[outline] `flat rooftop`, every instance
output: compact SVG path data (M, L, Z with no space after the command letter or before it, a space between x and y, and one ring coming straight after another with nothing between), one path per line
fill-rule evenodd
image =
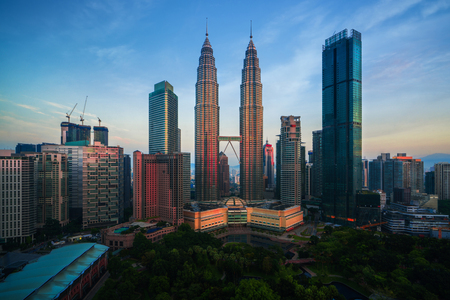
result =
M94 243L82 243L78 244L70 245L53 250L50 254L40 257L36 262L28 264L19 272L10 274L4 281L0 283L0 294L2 299L14 300L29 299L54 299L68 287L76 279L94 262L107 251L109 247Z

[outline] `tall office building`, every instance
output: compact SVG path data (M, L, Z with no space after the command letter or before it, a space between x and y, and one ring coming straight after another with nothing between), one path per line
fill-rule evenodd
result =
M383 177L383 172L384 162L388 160L390 160L390 153L381 153L377 158L369 162L369 178L368 187L370 191L384 190Z
M277 135L278 139L276 142L276 170L275 183L276 185L275 190L275 194L274 198L276 199L280 199L281 197L281 192L280 194L281 188L281 136L279 135Z
M306 195L306 150L305 146L301 146L301 189L302 193L301 198L304 199L305 199Z
M240 145L240 183L241 198L248 201L259 200L263 200L263 164L262 160L263 140L263 116L262 95L261 72L255 46L252 39L252 35L250 35L250 41L246 53L242 75L240 113L240 134L241 138Z
M108 135L109 131L107 127L103 126L95 126L93 127L94 133L94 143L97 141L101 143L103 145L108 146Z
M222 197L231 195L230 194L230 182L229 169L228 158L225 153L221 152L219 154L219 179L220 196Z
M83 201L83 150L85 147L81 145L42 145L42 152L51 151L55 151L59 153L63 153L67 155L68 165L68 170L69 184L68 188L69 192L69 213L70 221L82 217ZM70 142L67 144L71 144Z
M274 178L274 151L272 145L268 143L268 139L266 142L263 147L263 158L264 174L267 178L267 186L264 187L267 189L274 189L275 185Z
M67 154L59 153L50 151L46 151L41 153L36 153L24 154L27 156L33 157L35 162L37 193L37 228L43 228L48 218L58 220L61 226L66 226L69 222L69 167Z
M0 150L0 179L1 183L0 188L0 193L1 197L0 208L1 212L0 217L0 236L8 241L24 243L27 237L33 237L36 232L36 206L35 169L34 158L18 155L11 155L11 151L8 152Z
M364 188L368 188L368 184L369 170L369 163L367 159L363 159L362 162L362 187Z
M300 205L302 197L302 168L301 145L301 137L300 116L294 116L282 116L281 118L280 140L281 148L281 156L280 197L283 204L290 205Z
M393 159L401 160L403 163L403 188L410 188L412 192L417 192L424 193L424 163L419 159L415 159L411 156L406 156L406 153L398 153L397 156L394 156Z
M435 192L438 196L438 200L450 200L450 164L446 162L441 162L443 163L438 163L434 165L435 173Z
M62 122L61 125L61 145L64 145L69 142L87 141L89 145L91 141L91 126L85 125L81 125L68 122Z
M312 164L310 163L306 163L305 166L305 189L304 193L305 195L305 199L308 200L312 197L311 192L312 184L311 186L312 170Z
M178 96L174 93L173 86L165 80L154 85L154 92L149 94L149 154L153 154L160 153L167 154L175 152L178 150L178 140L179 136L178 127Z
M315 197L322 198L322 192L323 170L323 157L322 152L323 154L322 135L322 130L317 130L313 132L313 144L312 163L313 163L311 172L312 174L312 188L311 195Z
M82 224L83 228L87 228L101 226L109 226L123 222L124 170L123 148L117 147L104 146L99 142L95 142L94 145L84 147L83 152L83 163L82 172L83 176L82 185Z
M206 37L201 50L201 55L199 59L199 66L197 70L196 97L195 116L195 188L197 201L204 201L217 200L219 197L218 178L219 134L219 117L218 94L217 71L213 54L213 50L208 38L208 33L206 33Z
M308 152L308 163L312 164L313 162L313 152L314 151L310 150Z
M362 189L362 163L361 159L362 143L362 133L361 129L362 115L362 101L361 34L353 29L349 37L346 29L325 40L322 55L322 87L323 163L323 208L326 221L354 227L356 219L356 192Z
M392 202L393 198L394 189L399 188L403 188L403 179L404 175L403 170L403 163L401 160L389 159L383 162L383 182L382 189L386 194L386 198Z
M61 125L61 145L65 145L67 143L65 142L70 142L77 141L78 127L76 124L68 122L62 122Z
M131 158L129 154L124 154L123 158L124 174L124 209L132 206L131 199L131 184L132 180L131 175Z
M133 154L133 174L134 192L133 215L136 219L141 219L158 216L163 220L171 223L178 226L184 222L183 209L185 193L183 160L186 156L182 153L162 154L144 154L136 150Z
M425 172L425 193L430 194L435 194L435 171L428 171L430 172Z

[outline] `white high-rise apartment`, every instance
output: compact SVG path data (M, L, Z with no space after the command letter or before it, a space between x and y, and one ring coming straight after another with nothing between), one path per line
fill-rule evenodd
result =
M8 241L12 241L20 243L24 243L27 237L33 237L36 232L36 194L35 185L34 158L17 155L13 155L9 152L1 151L0 156L0 194L1 198L0 207L0 236L4 238Z

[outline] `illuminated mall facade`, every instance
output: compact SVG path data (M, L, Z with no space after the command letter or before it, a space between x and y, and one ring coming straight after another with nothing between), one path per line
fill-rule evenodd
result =
M278 201L261 201L257 203L252 202L248 203L243 199L236 197L230 197L221 201L211 202L194 202L186 203L184 207L184 222L190 225L195 231L208 232L228 227L249 227L280 232L289 231L303 223L303 214L300 205L285 205Z

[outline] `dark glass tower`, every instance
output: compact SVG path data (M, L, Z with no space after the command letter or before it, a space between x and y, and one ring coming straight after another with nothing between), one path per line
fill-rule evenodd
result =
M196 96L195 117L195 188L197 201L206 201L217 200L219 197L218 180L219 132L219 117L218 94L217 71L213 54L213 50L208 39L208 33L206 33L206 38L204 42L199 60L199 66L197 70Z
M264 187L267 189L274 189L275 185L274 180L274 153L272 145L268 143L268 140L266 140L266 144L264 144L263 149L263 157L264 175L267 176L267 186Z
M315 197L322 198L322 192L323 170L323 157L322 130L313 131L313 152L312 156L313 160L312 173L312 192L311 194Z
M155 153L169 154L178 151L178 97L174 92L173 86L168 81L162 81L154 85L154 92L149 94L149 154L157 154Z
M252 40L252 35L251 35L244 62L244 67L242 71L240 118L240 133L241 137L240 148L240 174L241 198L248 201L259 200L263 200L263 163L261 154L263 151L263 117L262 94L261 73L256 49Z
M325 40L322 55L322 94L323 174L323 206L325 219L334 223L354 227L356 223L356 202L355 198L356 192L362 188L362 159L361 155L362 141L362 103L361 89L362 84L361 49L361 34L353 29L349 37L346 29Z

